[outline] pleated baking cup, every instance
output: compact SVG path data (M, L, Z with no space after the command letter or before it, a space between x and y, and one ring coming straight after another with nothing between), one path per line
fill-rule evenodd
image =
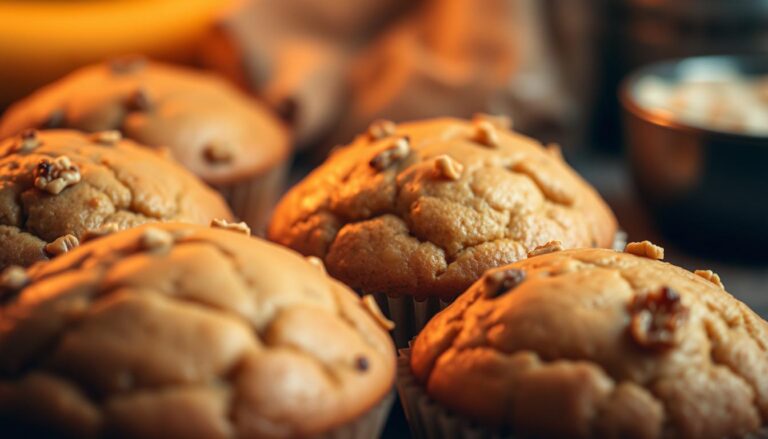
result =
M483 427L476 422L458 415L443 407L436 401L426 394L423 387L412 373L410 368L411 352L410 348L399 349L397 369L397 388L404 411L410 427L413 439L521 439L520 436L515 436L512 432L502 429ZM758 431L746 435L741 439L768 439L768 426Z
M316 436L315 439L374 439L380 437L395 397L394 392L390 392L379 403L359 418L353 421L326 433Z
M252 177L231 182L212 185L222 196L230 207L238 220L246 222L255 236L263 236L272 210L283 190L287 174L288 166L287 162Z

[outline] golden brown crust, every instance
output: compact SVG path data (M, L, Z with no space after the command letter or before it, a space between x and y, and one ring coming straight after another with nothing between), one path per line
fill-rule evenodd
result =
M113 224L120 230L148 222L180 221L207 225L214 218L233 218L231 213L222 199L183 168L130 141L119 141L107 146L90 136L73 131L54 130L35 132L36 146L30 149L20 147L29 138L13 137L0 142L0 241L0 268L13 264L27 266L38 260L53 256L71 248L89 232ZM68 172L76 172L78 178L76 182L71 181L58 192L47 190L51 183L62 179L51 179L58 175L54 165L66 157ZM37 184L40 180L49 181L47 185Z
M515 431L538 437L560 437L707 438L740 437L768 422L768 324L714 283L685 270L653 259L601 249L562 251L534 257L489 272L486 276L495 279L502 273L513 273L515 281L499 292L482 279L427 325L413 345L411 369L432 397L456 412L495 425L514 426ZM552 422L552 414L557 412L558 422Z
M477 125L484 121L472 122L454 119L435 119L399 125L395 132L376 128L377 136L362 134L350 145L337 150L324 164L288 193L277 207L268 232L270 239L303 253L323 258L329 272L357 290L398 294L438 295L449 298L461 292L488 268L515 261L526 256L527 252L548 241L559 240L567 248L611 245L616 229L615 217L596 192L562 161L554 157L535 141L487 123L482 128L497 130L490 137L486 132L482 139L494 138L494 148L477 142Z
M225 184L265 172L285 161L289 154L290 146L287 132L280 121L263 106L252 100L223 80L211 75L136 58L119 60L83 68L40 90L11 107L0 122L0 139L16 134L27 128L70 128L88 132L119 130L123 135L144 145L156 148L168 146L173 157L194 173L210 183Z
M377 325L356 295L293 252L258 239L219 229L167 223L148 225L117 233L83 245L61 258L29 268L30 285L0 306L0 420L12 417L76 436L182 437L309 437L353 420L379 402L390 391L394 378L394 352L388 334ZM170 240L167 246L146 246L147 242L163 242Z

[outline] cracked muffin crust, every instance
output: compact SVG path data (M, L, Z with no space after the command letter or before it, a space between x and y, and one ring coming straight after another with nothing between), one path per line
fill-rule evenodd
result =
M424 386L427 394L455 413L496 428L508 428L522 437L705 438L743 437L768 422L768 325L745 305L727 293L709 272L694 273L651 258L601 249L553 252L492 270L428 324L412 346L410 367L414 377Z
M0 122L0 138L17 134L26 129L70 128L88 132L115 130L143 145L154 148L167 148L172 157L205 181L221 191L241 218L255 228L263 228L268 212L278 196L290 152L289 135L282 122L265 107L238 90L224 80L210 74L149 61L140 57L127 57L83 68L43 88L9 108Z
M290 191L277 206L268 231L270 239L305 254L322 258L330 274L359 291L396 295L436 296L449 300L465 289L487 269L524 258L529 251L546 242L558 240L566 247L610 247L616 231L616 219L599 195L565 163L556 148L545 148L537 142L508 130L502 118L480 117L473 121L444 118L395 125L390 122L378 122L348 145L335 151L326 162Z
M207 224L214 218L232 219L231 213L222 199L183 168L130 141L123 141L113 136L112 141L105 142L103 132L90 135L68 130L34 131L30 130L0 142L0 269L9 265L28 265L70 250L90 232L95 232L104 227L123 229L150 222L174 221Z
M378 404L390 391L394 378L394 353L390 340L355 294L292 251L230 230L167 223L147 225L117 233L85 245L52 262L36 264L29 269L27 288L5 293L0 306L0 422L30 423L51 432L77 437L208 438L267 438L310 437L350 422Z

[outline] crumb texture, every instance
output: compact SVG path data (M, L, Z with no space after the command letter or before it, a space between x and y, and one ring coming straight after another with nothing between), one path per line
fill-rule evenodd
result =
M583 249L549 253L491 271L428 324L412 346L411 370L430 396L453 411L491 425L510 428L523 437L604 438L707 438L742 437L768 423L768 324L717 285L693 273L654 259L602 249ZM513 279L500 288L499 279Z
M393 294L414 294L452 298L465 289L488 268L516 261L538 246L557 239L565 247L610 247L616 230L615 218L600 196L564 162L533 140L483 121L472 122L454 119L435 119L384 128L380 121L349 145L338 149L326 162L290 191L277 207L268 234L271 239L305 254L322 258L331 274L359 291ZM484 134L478 143L478 129Z
M33 149L21 148L24 136L12 137L0 142L0 243L0 269L9 265L27 265L52 255L45 250L46 245L68 235L80 240L90 231L94 231L106 225L123 229L150 222L179 221L206 225L214 218L232 218L231 212L219 196L181 167L130 141L120 141L108 146L99 143L91 137L73 131L55 130L35 132L36 145ZM61 181L54 164L63 162L66 166L65 172L77 172L77 181L68 180L67 186L53 193L38 181L44 177Z
M231 231L174 223L147 225L114 234L86 244L53 261L34 265L28 270L29 286L0 304L0 424L39 429L55 437L228 438L273 438L310 437L354 420L378 403L391 389L394 378L394 350L387 333L379 327L355 294L292 251Z
M290 152L289 135L282 122L265 107L222 79L210 74L149 61L139 57L127 57L83 68L36 92L9 108L0 122L0 138L18 134L27 129L69 128L87 132L114 130L143 145L155 148L167 147L173 158L211 184L224 184L265 172L285 160Z

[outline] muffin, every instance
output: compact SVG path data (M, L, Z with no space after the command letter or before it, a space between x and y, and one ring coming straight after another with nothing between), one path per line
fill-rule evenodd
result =
M221 197L180 166L133 142L121 140L119 132L111 131L88 134L64 130L39 131L30 130L0 142L0 269L10 265L28 266L36 261L50 258L68 251L84 239L114 230L129 228L148 222L178 221L208 225L213 218L232 219L232 214Z
M366 133L357 137L350 145L337 150L317 169L290 191L277 206L267 233L271 240L323 260L330 274L359 292L375 294L383 309L397 322L399 346L410 339L441 304L449 302L473 283L486 269L517 261L544 244L566 247L610 247L616 231L616 219L598 194L564 162L557 147L547 147L509 130L507 119L480 115L473 121L443 118L396 125L382 120L373 124Z
M395 363L393 347L387 333L380 328L374 308L296 253L231 230L220 230L191 225L165 223L130 229L91 242L56 260L33 265L27 272L16 273L16 283L7 282L0 312L0 419L5 437L27 437L31 434L78 437L205 438L287 438L291 437L376 438L392 398Z
M238 216L256 230L262 229L272 206L282 187L290 151L289 138L286 130L276 116L220 78L203 73L148 61L134 56L83 68L40 90L11 107L0 122L0 137L6 137L30 128L71 128L89 132L118 129L126 137L153 148L167 147L172 157L188 169L221 192Z
M691 272L660 261L661 249L646 242L628 245L631 254L601 249L583 249L553 252L489 271L456 301L430 321L408 351L404 351L399 364L400 390L417 438L432 437L492 437L655 438L735 438L758 432L768 419L768 324L742 303L726 292L718 276L710 271Z

